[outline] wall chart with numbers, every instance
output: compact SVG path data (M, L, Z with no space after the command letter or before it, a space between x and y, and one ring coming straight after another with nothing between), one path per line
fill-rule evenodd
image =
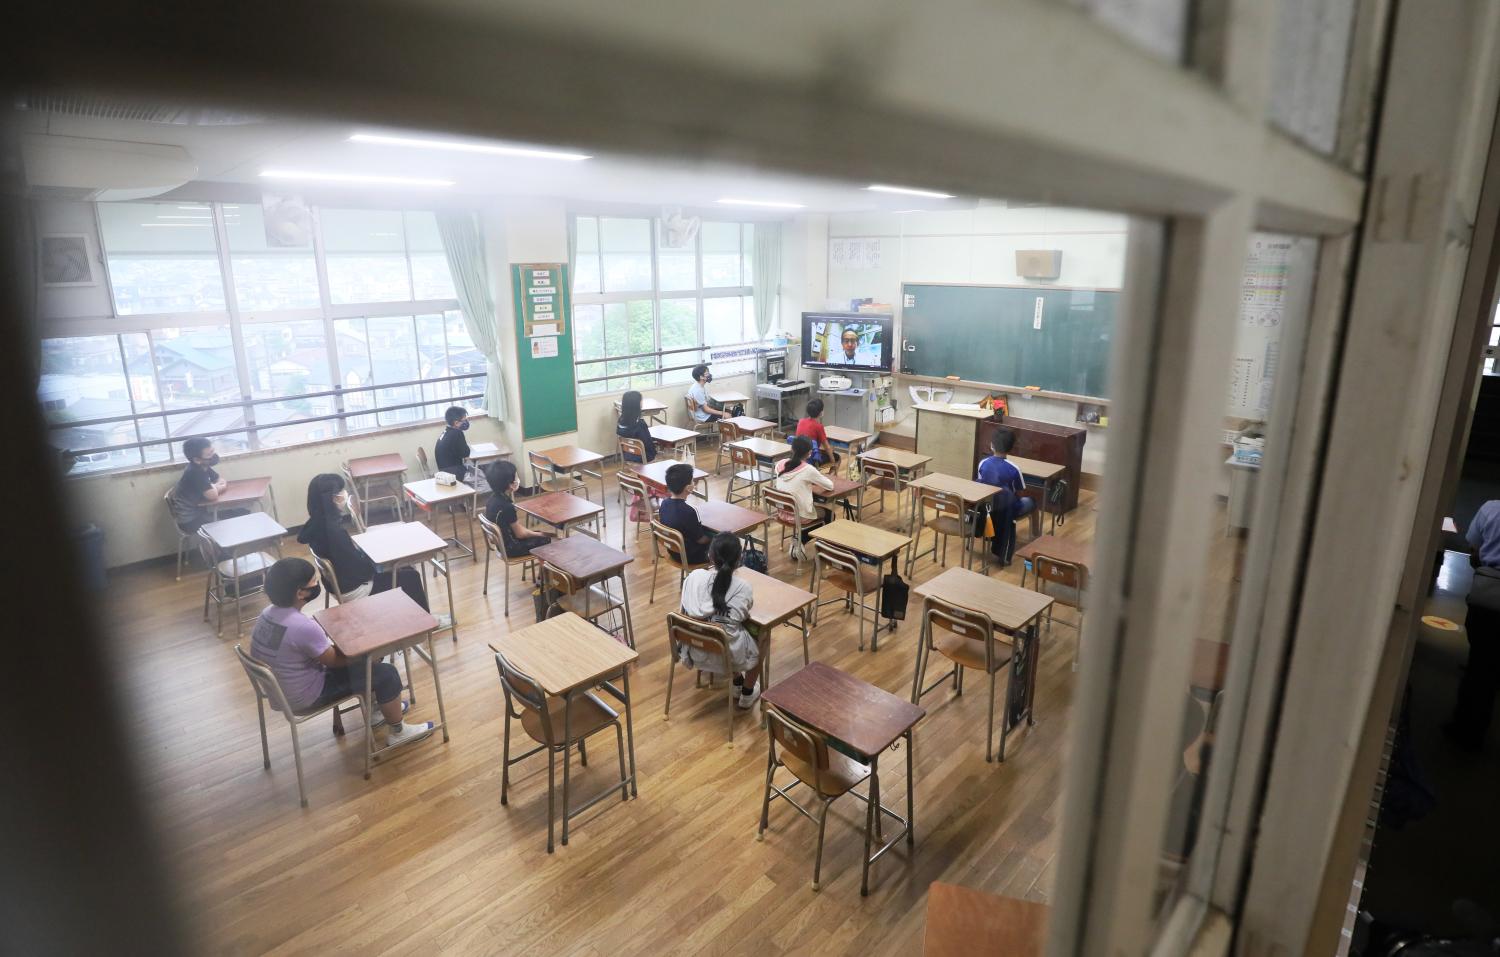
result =
M1313 239L1257 232L1249 238L1242 277L1234 349L1229 374L1226 415L1263 422L1269 414L1280 357L1282 332L1289 317L1300 322L1307 316L1315 275L1318 244Z

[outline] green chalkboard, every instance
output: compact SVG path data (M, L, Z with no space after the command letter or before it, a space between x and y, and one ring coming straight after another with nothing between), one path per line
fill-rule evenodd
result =
M901 371L928 376L956 376L967 380L1017 387L1036 386L1043 390L1107 399L1107 370L1120 292L1099 290L904 283L901 334L908 347L897 357ZM1039 328L1037 321L1037 299L1042 301Z
M569 285L566 264L512 264L511 272L518 350L518 368L523 438L530 439L576 431L577 417ZM547 330L548 325L554 325L557 336L533 336L528 333Z

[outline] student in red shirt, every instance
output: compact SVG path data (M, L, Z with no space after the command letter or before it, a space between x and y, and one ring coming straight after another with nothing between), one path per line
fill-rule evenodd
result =
M824 401L818 398L813 398L806 405L806 417L799 421L794 435L807 438L813 447L810 460L816 467L831 466L837 471L838 458L833 451L820 418L824 410Z

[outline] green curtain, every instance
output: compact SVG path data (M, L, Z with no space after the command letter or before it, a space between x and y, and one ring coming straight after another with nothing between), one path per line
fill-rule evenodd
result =
M504 377L499 354L500 339L497 315L490 289L484 244L474 215L466 212L437 212L436 218L460 307L469 335L486 360L486 409L493 418L503 421L508 415Z
M754 252L752 272L755 323L760 340L764 341L768 336L776 316L781 273L782 227L780 222L768 223L756 223L754 229Z

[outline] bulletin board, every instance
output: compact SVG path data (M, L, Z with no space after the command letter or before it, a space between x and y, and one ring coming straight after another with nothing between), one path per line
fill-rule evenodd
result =
M516 326L522 434L526 440L577 431L577 411L573 351L571 339L571 306L566 264L554 263L511 264L511 275Z

